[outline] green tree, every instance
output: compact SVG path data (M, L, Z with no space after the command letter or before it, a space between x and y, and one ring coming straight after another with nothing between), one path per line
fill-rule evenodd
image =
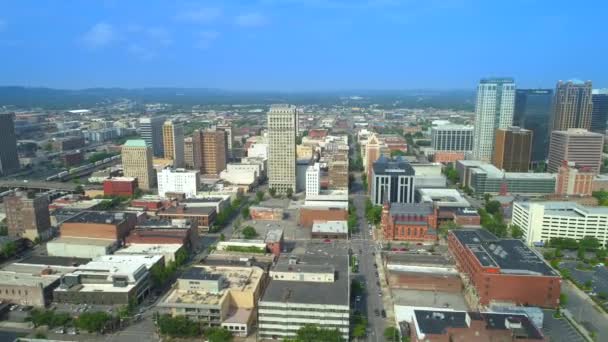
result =
M112 318L109 314L105 312L100 311L98 312L85 312L79 315L75 322L75 326L82 330L86 330L90 333L97 332L102 332L106 325Z
M246 206L242 208L241 212L242 218L246 220L250 218L250 211L249 206Z
M559 298L560 306L565 308L568 302L568 296L566 294L562 293L561 293Z
M221 241L225 241L225 237L224 233L221 233L219 239Z
M272 188L270 188L269 187L268 192L271 197L275 197L276 195L276 189Z
M257 236L258 236L258 234L254 227L250 226L246 226L242 231L242 235L243 235L245 239L252 239Z
M11 241L10 241L6 243L2 249L1 253L4 258L9 258L15 255L17 251L17 248L15 242Z
M195 337L201 335L202 332L199 323L191 320L184 316L177 316L173 317L168 314L157 316L157 325L161 334L173 337Z
M523 236L523 230L517 225L513 224L510 226L511 230L511 236L516 239L521 239Z
M584 248L587 250L594 251L601 247L601 244L597 238L593 236L584 236L579 242L579 246Z
M264 197L264 192L262 191L257 191L256 194L256 198L258 201L259 202L263 201Z
M343 342L344 340L339 330L335 329L328 329L322 328L317 325L311 324L307 324L301 328L297 331L295 339L292 341L299 342L317 342L321 341L326 342Z
M450 230L461 228L463 226L461 226L457 224L453 221L445 221L439 225L439 234L446 237Z
M394 150L390 152L390 156L393 157L406 156L406 153L400 150Z
M384 334L385 341L390 342L399 342L400 338L399 330L397 328L393 327L388 327L384 330Z
M291 199L293 195L293 190L290 186L290 188L287 188L286 193L287 198Z
M229 342L233 340L233 336L232 336L231 332L223 328L217 327L212 327L205 330L204 333L205 336L209 342Z
M368 186L367 179L367 175L364 173L362 173L361 176L362 184L364 191L367 191Z
M577 251L577 259L582 260L586 259L585 258L586 253L586 249L584 247L580 246L579 247Z
M501 206L500 202L493 200L492 201L488 201L485 206L485 209L488 213L493 215L499 212Z

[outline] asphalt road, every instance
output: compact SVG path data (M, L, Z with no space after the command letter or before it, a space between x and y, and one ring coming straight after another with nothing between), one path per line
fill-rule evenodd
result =
M588 331L596 333L597 341L608 341L608 315L602 312L596 305L588 295L574 286L568 281L563 281L561 291L568 296L566 307L571 313L576 321L585 327Z

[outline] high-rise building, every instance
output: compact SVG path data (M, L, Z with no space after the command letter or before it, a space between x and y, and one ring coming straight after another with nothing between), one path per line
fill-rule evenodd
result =
M190 169L194 168L194 155L193 138L191 137L186 137L184 140L184 163L186 168Z
M137 178L139 187L144 190L150 190L156 183L152 161L152 148L148 146L144 140L138 140L130 140L126 141L121 150L121 155L123 167L123 172L124 176Z
M562 165L564 161L574 162L578 167L587 168L591 171L597 174L600 170L604 138L601 134L590 132L584 129L571 128L565 131L552 131L551 136L548 160L548 172L557 173Z
M367 175L368 185L368 190L367 188L368 193L371 193L371 184L370 180L372 179L373 170L373 165L381 156L381 145L378 136L374 133L369 139L365 147L365 171Z
M0 175L6 175L18 171L20 167L17 150L17 143L14 124L14 114L0 114Z
M433 126L431 129L431 147L436 151L458 151L460 152L471 151L473 147L473 135L474 127L472 126L446 124L444 125Z
M202 132L202 168L201 170L202 174L211 175L219 175L222 171L226 169L226 159L227 155L226 150L226 133L221 130L206 130Z
M602 134L606 134L607 125L608 117L608 87L603 89L594 89L592 92L592 99L593 107L591 121L591 131Z
M308 166L305 177L306 177L306 197L313 196L318 196L320 192L320 167L318 163L314 163L316 164Z
M571 80L566 82L560 81L557 83L553 107L552 130L557 131L564 131L570 128L580 128L589 130L591 125L592 103L592 81L583 82L578 80Z
M225 125L217 125L216 128L218 130L224 131L225 133L226 159L228 161L230 161L233 157L233 134L231 125L227 124L223 124Z
M371 200L374 205L382 205L386 200L390 203L414 203L414 180L415 171L409 163L400 157L395 160L391 160L383 156L372 165L372 177L370 178L371 188Z
M274 189L279 193L286 193L288 188L295 192L296 188L296 120L297 118L295 105L272 105L267 115L268 127L268 140L269 144L268 151L268 169L269 187Z
M547 159L550 131L550 123L552 114L553 96L553 89L517 89L516 92L514 116L513 121L513 125L533 131L532 132L532 149L531 160L536 163L543 162Z
M532 131L513 126L506 129L497 129L495 135L496 135L494 147L493 160L493 164L498 168L508 172L528 172L531 158L531 146L533 138Z
M476 160L487 161L491 161L495 139L495 130L499 128L507 128L512 125L515 97L515 91L516 87L513 78L489 78L480 80L477 91L475 125L474 132L472 158Z
M139 119L139 128L141 137L145 141L148 146L152 147L154 156L160 157L164 157L163 132L163 124L165 120L165 116L154 116L152 117L145 117Z
M163 198L167 197L167 193L183 193L186 198L195 197L199 189L199 171L194 171L182 169L175 169L165 168L157 175L158 185L158 195Z
M19 192L4 198L4 207L7 218L8 230L8 236L16 238L26 238L32 241L38 239L44 241L48 240L52 235L49 208L49 200L47 196L28 195Z
M184 167L184 138L183 127L181 123L174 122L168 119L163 125L163 134L164 158L173 160L173 167L180 168Z

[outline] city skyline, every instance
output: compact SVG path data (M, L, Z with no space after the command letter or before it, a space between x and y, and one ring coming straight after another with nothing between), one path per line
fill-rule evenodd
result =
M572 6L566 1L529 3L518 1L491 5L480 1L415 2L383 1L280 1L263 0L255 2L232 1L228 3L210 2L203 4L165 2L146 4L145 12L139 2L120 3L115 1L76 3L33 2L27 1L5 5L0 16L0 52L10 57L0 67L4 84L67 89L98 87L177 87L240 90L268 90L295 91L355 89L472 89L479 77L492 76L514 77L520 88L550 88L559 80L577 78L593 81L595 88L608 86L608 72L601 64L607 48L595 38L607 33L602 21L602 4ZM585 50L585 63L580 63L580 50ZM567 50L557 41L570 41ZM565 25L570 22L585 22L586 25ZM79 13L75 20L70 13Z

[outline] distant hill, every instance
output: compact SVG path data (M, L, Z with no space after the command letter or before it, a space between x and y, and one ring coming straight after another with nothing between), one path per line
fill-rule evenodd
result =
M429 107L459 109L473 109L474 90L408 90L402 91L390 90L384 91L378 90L360 91L362 90L321 92L272 92L234 91L200 88L147 88L135 89L113 88L93 88L77 90L72 90L45 88L35 88L16 86L0 86L0 106L14 106L20 108L73 109L93 107L99 105L113 103L122 99L129 99L142 104L149 103L167 103L179 106L233 104L267 104L281 102L286 102L296 104L320 104L327 105L334 104L352 106L362 106L370 104L378 104L382 108L400 107L423 108Z

